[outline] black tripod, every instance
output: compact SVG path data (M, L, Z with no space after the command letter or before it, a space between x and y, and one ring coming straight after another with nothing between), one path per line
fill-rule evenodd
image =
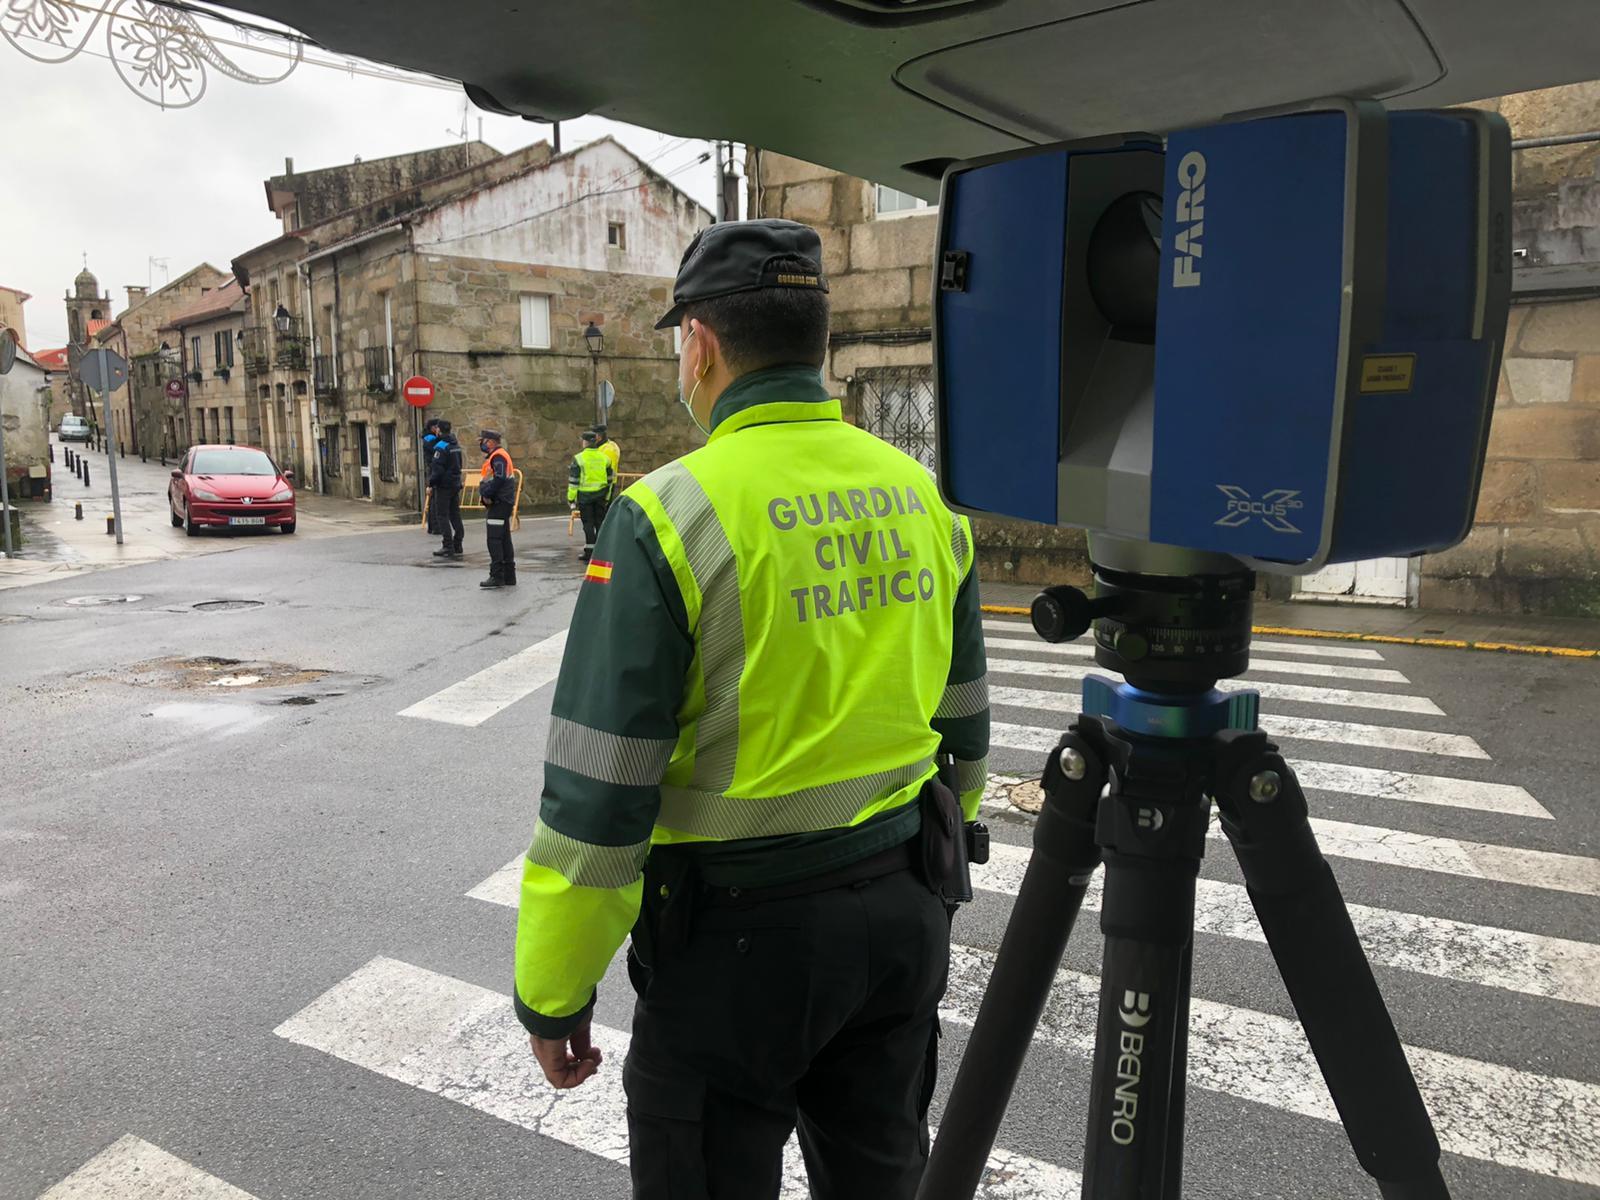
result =
M1084 714L1062 737L1043 770L1044 805L1034 834L1034 849L951 1095L917 1200L969 1200L974 1195L1092 874L1103 860L1107 868L1100 921L1105 941L1082 1192L1084 1200L1176 1200L1180 1195L1195 884L1213 800L1245 878L1258 919L1358 1159L1387 1200L1448 1200L1434 1131L1331 871L1315 843L1296 776L1256 724L1257 694L1219 692L1214 684L1247 669L1253 577L1234 561L1147 546L1095 543L1096 599L1069 588L1050 588L1033 602L1034 627L1049 642L1075 637L1095 621L1096 661L1125 675L1127 684L1091 676L1084 684Z

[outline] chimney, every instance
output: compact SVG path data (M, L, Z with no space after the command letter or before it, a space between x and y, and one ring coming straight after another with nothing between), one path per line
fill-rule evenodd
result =
M148 293L148 287L135 285L126 285L125 288L127 294L129 307L132 307L145 299Z
M293 176L295 172L294 169L294 160L290 157L285 156L284 165L284 174L287 176Z

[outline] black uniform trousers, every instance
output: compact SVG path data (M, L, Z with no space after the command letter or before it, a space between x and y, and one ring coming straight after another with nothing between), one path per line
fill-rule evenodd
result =
M609 491L589 492L579 491L577 495L576 504L579 512L585 539L585 555L591 554L595 545L599 530L609 506Z
M627 1102L634 1200L774 1200L780 1193L782 1148L796 1125L814 1200L912 1200L929 1153L926 1113L937 1073L938 1009L947 981L951 927L944 906L909 868L815 894L739 906L696 907L685 946L658 950L651 970L630 951L630 975L639 994L623 1076Z
M437 531L442 535L444 549L458 551L462 549L464 534L460 503L461 495L459 484L453 488L445 488L442 496L439 489L434 490L434 506L437 510Z
M512 513L512 504L508 501L495 501L486 505L486 519L487 543L491 566L491 576L497 578L504 577L509 569L514 569L514 556L510 533L510 520Z

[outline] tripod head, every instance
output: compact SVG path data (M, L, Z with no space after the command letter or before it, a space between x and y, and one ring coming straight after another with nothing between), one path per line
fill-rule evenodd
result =
M1046 641L1059 642L1076 638L1093 626L1097 664L1122 675L1135 689L1158 693L1208 692L1218 680L1238 676L1248 669L1254 574L1230 556L1101 536L1090 536L1090 555L1094 576L1094 597L1065 584L1045 588L1033 601L1030 614L1035 631Z

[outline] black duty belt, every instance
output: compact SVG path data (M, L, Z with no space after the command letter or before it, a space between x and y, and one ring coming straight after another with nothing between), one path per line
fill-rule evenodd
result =
M741 907L804 896L862 883L914 867L918 860L917 837L908 841L831 871L783 885L755 888L700 885L701 902L711 907Z

